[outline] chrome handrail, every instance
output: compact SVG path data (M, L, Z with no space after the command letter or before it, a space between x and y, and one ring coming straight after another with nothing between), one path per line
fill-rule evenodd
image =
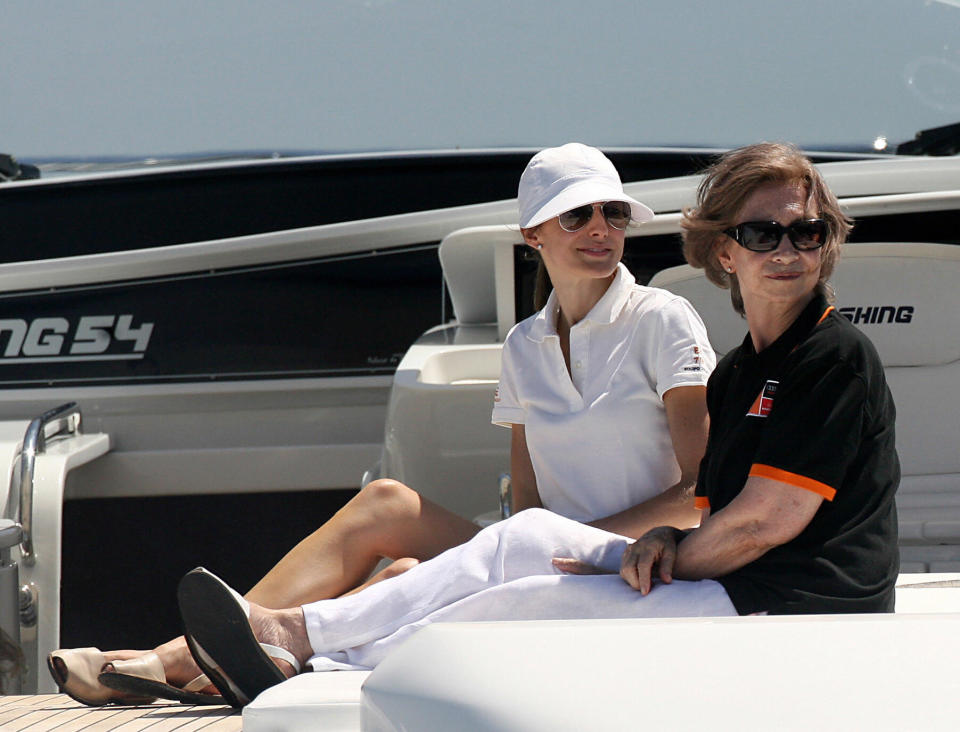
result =
M20 463L19 502L19 524L22 530L22 536L20 544L21 561L28 565L33 565L36 560L33 547L32 524L34 474L36 456L44 453L47 439L46 427L56 421L64 422L50 437L65 431L76 433L80 431L81 416L79 407L76 402L70 402L45 412L30 422L23 440Z

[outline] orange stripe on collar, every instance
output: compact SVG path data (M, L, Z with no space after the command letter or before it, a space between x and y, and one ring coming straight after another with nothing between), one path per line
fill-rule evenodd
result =
M766 478L798 487L816 493L831 502L836 494L835 489L828 485L807 477L762 464L753 464L748 476Z
M823 322L830 312L836 308L830 304L825 310L820 318L817 322L817 326L818 325Z

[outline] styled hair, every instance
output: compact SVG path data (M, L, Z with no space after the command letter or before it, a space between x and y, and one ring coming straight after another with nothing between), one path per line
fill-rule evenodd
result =
M704 269L708 279L721 288L729 288L734 309L744 316L744 305L736 273L728 274L721 266L717 255L722 242L723 231L737 223L736 218L749 197L759 188L767 184L800 182L805 187L809 201L815 205L819 216L827 222L829 236L821 249L821 270L816 290L832 301L833 293L827 281L832 274L840 253L840 248L852 227L852 221L843 213L837 200L812 162L794 144L762 142L726 152L708 168L698 188L696 208L684 208L681 222L684 257L691 266Z
M537 263L537 267L534 284L533 303L535 313L540 310L545 306L553 287L550 276L542 257L539 252L535 250L531 250L534 254ZM526 229L521 229L521 234L526 238L527 233L534 233L539 229L540 224Z
M537 269L534 290L534 311L540 311L546 304L553 287L552 282L542 257L537 254Z

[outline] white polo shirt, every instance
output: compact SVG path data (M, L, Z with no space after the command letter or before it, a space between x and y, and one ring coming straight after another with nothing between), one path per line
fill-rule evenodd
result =
M559 306L553 292L544 309L513 327L504 343L501 374L491 420L498 425L524 424L526 439L541 499L546 508L575 520L588 521L611 515L651 498L677 482L681 474L671 443L662 396L666 391L679 386L705 385L716 360L700 317L686 299L661 289L640 286L622 263L609 289L583 320L572 327L570 335L571 378L565 365L556 328Z

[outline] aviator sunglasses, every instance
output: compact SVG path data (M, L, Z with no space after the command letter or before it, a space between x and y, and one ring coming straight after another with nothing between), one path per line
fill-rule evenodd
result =
M774 251L785 233L796 250L816 250L824 245L828 232L828 223L822 219L805 219L796 221L785 227L776 221L752 221L742 223L727 229L723 233L732 238L741 246L751 251L760 252Z
M608 201L601 204L587 204L559 214L557 218L561 228L568 232L575 232L587 225L594 215L594 206L599 205L602 213L608 225L617 230L625 230L631 216L631 208L628 203L621 201Z

